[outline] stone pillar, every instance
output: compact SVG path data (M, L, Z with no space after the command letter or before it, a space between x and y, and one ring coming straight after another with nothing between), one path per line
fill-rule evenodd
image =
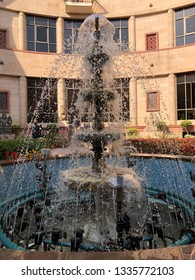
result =
M174 13L173 9L169 9L167 14L168 16L168 47L170 48L174 47Z
M63 41L64 35L64 21L62 17L59 17L57 20L56 30L57 38L57 53L62 53L64 50L64 39Z
M24 128L27 122L27 81L26 77L22 76L19 79L19 111L19 125L23 128Z
M19 12L19 47L18 45L19 50L26 50L26 40L27 42L26 37L26 16L23 12Z
M66 113L65 100L65 83L63 78L60 78L58 81L57 85L58 107L58 118L60 122L64 121L66 117Z
M138 125L137 114L137 79L134 77L133 76L130 80L130 100L129 98L130 102L129 106L130 108L130 124L134 126L137 126Z
M135 26L135 16L131 16L129 20L129 36L130 46L134 52L135 50L136 52L136 41Z
M175 74L169 74L168 79L169 96L169 104L170 120L170 124L175 125L177 124L177 104L176 87L176 78Z

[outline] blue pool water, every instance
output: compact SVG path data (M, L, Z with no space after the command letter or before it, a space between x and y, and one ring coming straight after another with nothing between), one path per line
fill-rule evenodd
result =
M181 161L169 159L145 158L135 158L135 169L141 181L143 187L148 188L155 188L162 189L162 191L169 191L183 196L192 201L194 200L192 196L191 189L193 185L189 175L190 169L190 162ZM35 162L30 162L23 164L11 165L3 166L3 171L0 175L0 197L1 201L7 198L11 198L12 196L35 190L39 188L36 178L38 171L35 166ZM75 160L68 158L63 158L55 160L49 160L47 163L47 173L51 172L52 176L51 181L48 183L52 186L56 184L59 180L59 171L65 170L87 165L91 166L91 159L82 157ZM107 159L109 164L127 167L127 162L125 158L119 160L115 158Z

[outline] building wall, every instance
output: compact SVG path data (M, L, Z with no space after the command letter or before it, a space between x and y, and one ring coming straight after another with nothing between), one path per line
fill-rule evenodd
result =
M160 93L160 110L159 118L166 120L168 124L175 126L181 122L176 120L176 97L175 74L184 72L195 71L195 61L191 58L195 52L195 44L188 45L180 47L175 47L174 9L194 4L194 1L174 0L170 1L144 0L124 0L121 6L121 0L99 0L94 2L93 7L93 12L98 12L103 8L106 12L105 16L109 19L122 17L129 18L129 37L130 44L136 52L133 55L128 52L115 59L113 67L117 69L117 77L127 77L131 78L130 95L130 100L133 99L131 106L131 118L128 125L142 126L146 126L146 120L151 117L151 112L146 112L146 103L145 92L146 88L153 88L158 89ZM80 56L74 56L70 54L62 55L60 53L63 48L62 43L62 27L64 18L84 19L87 15L83 14L66 14L65 0L35 0L31 1L19 0L4 0L0 5L0 29L4 29L8 30L8 40L7 49L0 49L0 60L4 62L0 64L0 90L6 87L10 94L10 113L14 124L19 124L24 127L26 120L26 109L21 110L21 106L26 106L25 77L48 77L50 76L60 78L82 78L83 74ZM26 29L25 14L39 15L57 18L57 45L58 54L54 53L39 53L26 50ZM152 32L157 32L158 36L158 50L147 52L146 47L145 35ZM143 76L148 78L143 81L148 86L142 87L140 81ZM59 87L59 91L65 90ZM62 96L62 92L59 92L59 96Z

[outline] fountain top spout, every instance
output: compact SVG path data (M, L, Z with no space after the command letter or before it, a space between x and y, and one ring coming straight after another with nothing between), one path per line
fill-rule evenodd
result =
M95 30L93 34L94 38L99 41L100 39L101 33L99 29L99 17L97 17L99 16L95 17Z

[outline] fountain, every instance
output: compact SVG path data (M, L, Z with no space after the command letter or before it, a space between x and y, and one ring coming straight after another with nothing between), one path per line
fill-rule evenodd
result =
M86 19L81 27L80 34L83 44L81 45L85 63L86 71L85 88L80 91L77 103L78 119L82 120L84 114L88 113L88 118L92 124L91 129L84 132L77 130L73 137L78 146L82 142L91 150L86 164L84 158L78 159L79 166L71 169L62 167L57 175L52 173L53 169L50 162L50 150L42 149L42 162L29 163L32 174L35 166L36 180L39 187L16 195L0 204L1 214L0 240L5 247L22 250L57 251L69 250L73 252L83 251L118 251L131 250L135 251L146 248L158 248L193 243L195 238L194 221L195 204L181 195L159 188L144 186L142 179L138 174L135 167L136 161L131 160L131 154L124 153L121 157L126 160L126 166L118 164L119 160L114 154L109 160L108 146L114 143L121 143L122 135L120 129L112 129L120 119L120 113L117 117L118 107L118 96L111 83L106 80L105 67L110 68L113 47L112 39L114 32L114 27L103 15L92 15ZM104 122L109 119L114 119L110 127L106 127ZM56 182L52 184L52 176L57 176ZM194 168L191 173L191 178L194 183ZM71 159L66 159L69 165ZM136 152L132 146L131 151Z

